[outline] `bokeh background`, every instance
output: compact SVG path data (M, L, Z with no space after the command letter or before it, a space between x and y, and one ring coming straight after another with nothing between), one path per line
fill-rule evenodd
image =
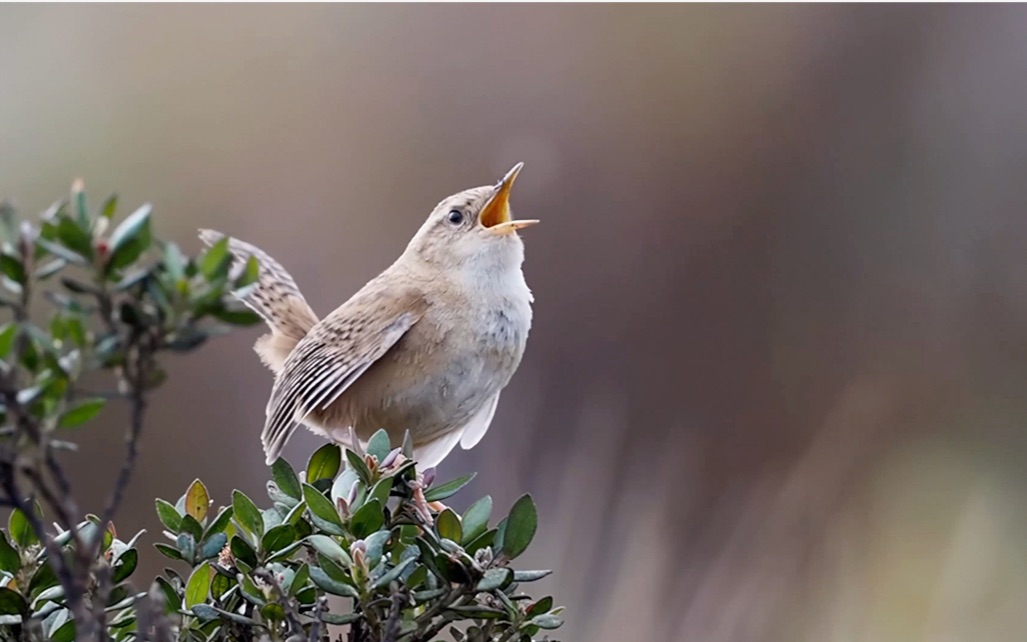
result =
M568 608L563 640L796 641L1007 641L1027 636L1027 478L1027 38L1027 8L1012 6L631 6L623 5L7 6L0 10L0 192L31 212L41 210L82 176L94 201L114 190L128 208L152 200L159 233L197 251L195 227L214 227L261 245L290 268L317 312L327 313L393 260L436 202L459 189L492 182L517 160L527 163L513 196L514 209L545 223L525 232L527 277L536 295L536 319L525 358L482 445L445 461L441 476L481 470L468 495L492 494L500 508L527 490L539 500L543 526L525 563L558 571L543 587ZM223 501L235 486L259 495L265 475L258 437L271 379L251 350L254 329L239 332L173 364L171 382L156 398L137 477L119 521L119 531L145 527L159 539L152 497L176 497L197 476ZM84 440L74 473L94 507L102 503L121 452L124 416L112 410ZM303 433L286 449L289 459L302 462L319 442ZM164 566L155 551L144 561L147 574Z

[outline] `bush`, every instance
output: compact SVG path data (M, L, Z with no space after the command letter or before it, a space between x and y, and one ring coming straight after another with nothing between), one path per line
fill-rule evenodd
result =
M545 577L549 571L517 571L508 565L530 545L538 519L531 497L523 495L504 518L491 525L492 499L486 495L460 515L439 503L461 489L473 476L434 485L434 470L417 471L409 443L391 444L382 430L359 452L327 444L316 451L299 474L282 458L272 464L265 508L238 490L216 512L205 485L197 479L175 503L156 499L156 510L168 541L153 544L183 570L168 569L140 593L133 583L142 533L120 540L112 522L133 472L149 394L166 379L159 362L162 353L194 351L211 337L260 320L231 295L252 285L260 273L255 260L233 271L225 240L196 257L186 256L174 243L153 240L150 205L142 206L113 227L118 199L110 197L91 215L80 183L68 199L48 208L39 222L19 221L10 205L0 206L0 273L4 292L0 303L12 316L0 329L0 503L12 510L6 531L0 529L0 639L57 640L324 640L424 642L445 633L458 641L524 641L563 623L551 597L535 600L520 592L519 585ZM60 460L75 448L67 430L95 420L109 400L130 404L125 456L106 506L98 514L82 514ZM81 384L84 375L97 371L110 372L117 384L114 392L90 392ZM32 323L37 293L51 305L44 325ZM48 530L43 508L55 521Z

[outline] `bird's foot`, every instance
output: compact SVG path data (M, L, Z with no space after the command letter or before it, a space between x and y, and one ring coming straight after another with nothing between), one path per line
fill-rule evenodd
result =
M425 482L423 473L418 472L414 480L407 482L412 490L412 501L415 514L418 517L429 527L433 525L434 521L432 514L430 505L425 498L424 493Z

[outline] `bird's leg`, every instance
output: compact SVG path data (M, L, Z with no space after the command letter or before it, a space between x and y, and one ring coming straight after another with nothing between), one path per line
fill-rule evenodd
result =
M426 500L424 493L425 482L424 479L424 473L418 471L414 480L407 482L412 490L412 499L415 513L427 526L432 526L434 522L430 505Z
M416 513L428 525L430 526L434 524L433 513L439 513L449 508L440 501L427 502L424 493L424 489L434 481L434 470L430 468L427 473L419 471L416 474L415 479L408 483L413 492L413 501Z

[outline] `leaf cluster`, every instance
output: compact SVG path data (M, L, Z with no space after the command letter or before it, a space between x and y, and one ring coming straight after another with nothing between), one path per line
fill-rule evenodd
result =
M473 503L462 515L434 503L449 498L471 482L471 474L444 484L433 484L434 470L418 473L408 445L393 448L385 431L378 431L361 454L329 443L313 453L305 469L297 473L283 458L273 464L264 507L236 489L229 504L214 511L205 486L197 479L175 503L158 499L155 505L168 542L155 544L164 556L187 565L187 573L168 568L158 580L171 616L178 617L179 639L201 641L247 639L258 632L283 641L293 635L312 640L322 625L349 625L351 641L414 641L435 639L444 630L459 640L531 640L538 632L561 626L560 608L554 608L551 597L534 600L520 591L521 584L544 578L550 571L514 570L509 564L528 548L537 527L537 512L530 496L523 496L494 524L492 499L486 496ZM338 612L329 611L327 597L343 598L348 607Z
M76 625L73 611L67 604L65 588L61 585L50 559L51 551L41 545L26 513L16 508L11 513L6 530L0 530L0 626L8 627L24 637L66 642L76 639ZM138 532L127 542L120 540L112 524L103 529L99 516L90 515L75 526L79 537L55 524L51 540L63 556L72 557L79 556L94 543L98 544L98 558L95 571L107 577L107 583L92 582L87 598L94 607L105 614L108 636L113 640L127 640L135 638L136 612L133 606L142 595L135 593L129 581L137 566L140 554L136 544L145 531ZM40 519L43 513L36 503L31 508Z

